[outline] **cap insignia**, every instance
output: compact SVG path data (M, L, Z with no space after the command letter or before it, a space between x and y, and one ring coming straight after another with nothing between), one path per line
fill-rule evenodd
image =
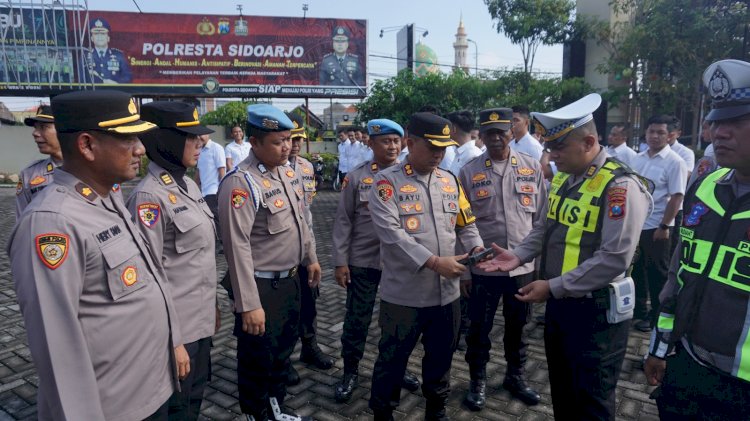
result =
M499 115L495 112L494 112L489 115L489 120L491 121L495 121L499 120Z
M442 131L442 134L445 135L450 135L450 128L448 124L446 124Z
M137 112L137 108L133 99L131 97L128 107L128 111L132 114L136 114Z
M262 126L267 129L277 130L279 127L279 122L275 120L264 118L262 121Z
M381 126L379 125L372 125L371 128L373 133L380 133L381 129Z
M103 24L101 20L97 19L97 21L93 24L98 28L104 27L103 26Z
M711 95L714 100L722 100L726 98L729 94L731 92L731 88L729 80L720 68L717 68L712 76L708 87Z
M196 119L196 122L199 118L199 116L197 108L195 108L193 112L193 117L195 121Z
M295 121L293 121L294 128L297 129L299 128L299 126L297 122Z
M344 34L344 29L341 27L340 26L337 30L337 34L342 35Z

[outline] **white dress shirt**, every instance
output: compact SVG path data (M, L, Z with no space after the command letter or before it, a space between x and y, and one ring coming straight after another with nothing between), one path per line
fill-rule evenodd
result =
M249 142L243 141L241 145L234 141L225 146L225 154L227 158L231 158L233 167L235 167L244 160L248 156L251 149L251 146ZM227 172L233 169L228 167Z
M512 150L524 153L533 157L537 160L541 159L543 151L542 145L531 134L527 132L523 137L517 140L510 142L510 146Z
M453 174L458 175L461 169L466 163L470 161L477 156L481 155L482 151L476 146L474 140L470 140L462 145L456 149L455 156L452 165L448 168Z
M619 160L627 165L632 167L632 163L633 159L637 156L637 152L635 152L632 148L628 147L626 143L623 143L617 147L607 146L606 151L610 156Z
M652 157L648 156L648 151L640 152L634 159L631 167L641 175L651 180L655 185L655 189L652 195L654 203L653 211L644 224L643 230L658 228L664 215L667 204L673 194L685 194L688 170L685 162L668 145ZM675 223L673 219L666 224L671 226Z

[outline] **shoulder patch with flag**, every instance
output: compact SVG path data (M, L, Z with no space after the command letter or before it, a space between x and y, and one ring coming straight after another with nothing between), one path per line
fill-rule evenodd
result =
M161 212L160 206L156 204L152 203L143 203L138 205L137 210L139 219L143 224L145 226L149 228L153 227L157 222L160 216Z
M49 268L54 270L60 266L65 260L68 254L70 241L67 235L59 233L45 233L37 236L35 240L37 253L44 264Z

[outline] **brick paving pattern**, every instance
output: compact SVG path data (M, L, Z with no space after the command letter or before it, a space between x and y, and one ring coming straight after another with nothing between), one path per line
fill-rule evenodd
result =
M333 387L343 374L343 364L340 353L346 294L334 281L330 259L332 222L338 199L338 192L321 191L313 204L314 228L323 278L318 306L318 340L323 351L337 358L335 366L327 371L318 370L299 362L299 344L291 358L302 379L300 384L289 388L286 404L300 414L313 416L317 420L371 420L372 415L367 406L372 373L377 354L379 331L377 327L378 305L375 310L363 359L360 366L360 385L349 403L337 404L333 398ZM38 379L31 359L22 318L15 297L6 247L14 222L14 188L1 188L0 193L0 269L0 420L36 420L36 394ZM488 371L487 404L482 412L472 412L461 405L469 380L469 371L462 352L457 352L454 357L451 375L452 392L448 404L449 415L456 420L553 420L543 339L543 325L533 321L526 326L530 345L526 369L528 382L542 394L542 403L532 408L513 398L501 386L505 369L502 347L503 321L499 308L492 334L493 344ZM236 370L236 340L231 334L233 323L230 304L224 291L219 289L222 328L213 338L214 346L212 350L213 377L206 391L201 412L203 420L241 420L237 399ZM647 351L648 335L631 330L627 353L616 392L618 420L658 420L657 410L649 395L651 388L646 383L642 369L641 356ZM403 390L399 408L394 415L397 420L423 420L425 402L419 391L413 393ZM421 373L422 346L418 344L410 359L409 368L417 374ZM218 257L217 279L227 270L223 255ZM539 315L543 307L536 306L535 313Z

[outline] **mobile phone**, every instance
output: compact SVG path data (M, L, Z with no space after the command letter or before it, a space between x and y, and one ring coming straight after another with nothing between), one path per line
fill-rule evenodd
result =
M458 263L471 266L476 264L483 259L488 256L493 255L493 248L488 248L483 251L473 254L465 258L458 260Z

